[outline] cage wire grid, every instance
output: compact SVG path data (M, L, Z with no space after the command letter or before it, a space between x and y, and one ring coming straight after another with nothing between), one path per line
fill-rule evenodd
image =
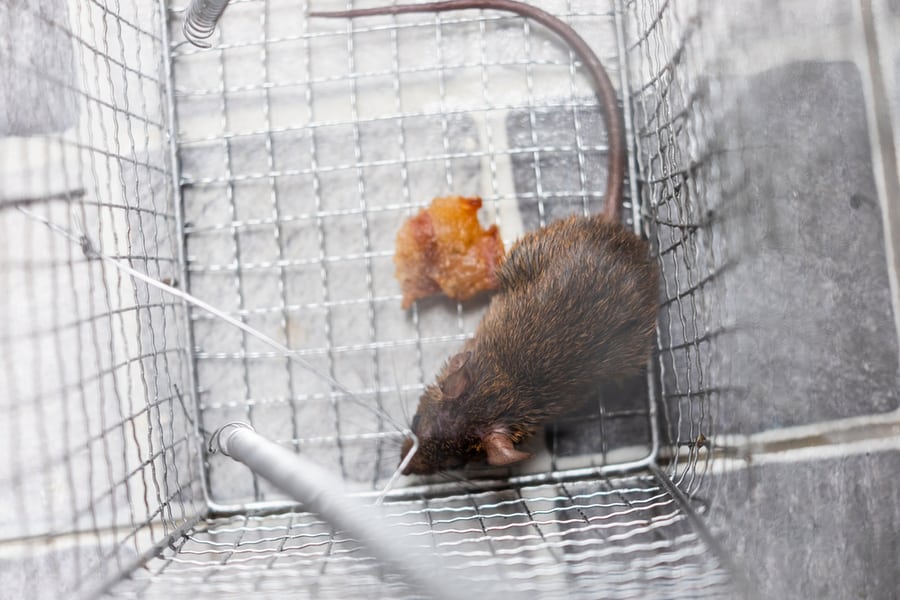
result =
M710 465L712 455L707 441L716 434L714 412L719 394L727 390L727 376L719 371L716 338L728 329L719 276L729 266L721 225L711 218L727 195L720 166L723 140L717 105L724 105L716 80L703 74L715 69L712 48L722 47L715 35L721 32L720 9L705 2L627 2L634 18L625 21L631 26L628 60L641 85L631 97L635 107L635 159L641 182L642 203L648 216L648 229L663 271L663 298L659 315L658 358L661 393L660 407L664 455L669 458L668 473L688 495L693 495Z
M522 232L569 213L598 211L604 183L605 134L592 93L566 49L523 19L479 11L319 24L304 19L306 7L280 1L234 0L225 13L213 49L202 51L180 43L181 6L43 0L2 14L71 49L71 64L55 71L4 47L11 70L43 92L49 108L68 107L50 133L22 130L3 142L21 156L23 190L6 191L1 204L5 322L0 330L10 460L2 473L4 494L16 511L3 522L4 552L24 553L39 562L49 552L73 571L59 574L65 588L82 591L125 577L103 593L117 597L154 597L255 591L325 597L374 589L391 598L408 593L349 540L306 513L254 513L290 504L266 483L224 458L203 456L201 432L238 418L337 471L358 490L378 489L397 462L400 435L271 350L92 258L42 220L88 238L97 251L194 293L285 343L350 388L357 397L397 417L419 393L438 366L474 329L483 307L428 300L403 316L392 278L392 239L398 223L438 194L482 194L485 221L499 223L507 245ZM646 476L533 485L525 471L514 486L392 502L383 518L413 532L411 544L447 557L448 567L474 583L498 579L511 589L557 596L603 592L607 597L720 597L728 592L726 573L678 494ZM692 29L668 2L559 3L546 7L570 22L596 46L615 83L630 85L638 125L630 128L642 151L632 157L631 190L641 189L646 230L655 238L667 276L659 352L662 430L675 458L671 473L690 493L708 455L697 441L710 425L702 333L704 287L712 276L703 229L665 226L692 222L692 202L705 191L681 192L684 157L677 152L706 131L691 110L693 78L673 66L695 38L670 36ZM603 397L573 423L556 423L532 475L633 465L655 454L651 400L641 394L618 405ZM636 87L621 66L627 62L651 76ZM208 506L242 511L234 516L208 515ZM169 143L177 143L178 170ZM423 43L432 53L409 51Z
M544 597L595 596L600 590L608 598L668 598L683 594L706 599L731 594L729 578L700 536L686 521L684 511L652 477L633 477L629 479L564 483L504 489L500 492L459 494L424 500L393 502L385 506L381 517L400 533L410 552L436 552L459 586L483 590L499 581L505 593L529 593ZM289 512L263 516L243 515L208 519L145 569L134 573L121 597L191 597L199 592L236 597L250 593L304 597L414 597L400 579L380 573L380 567L363 549L308 513Z
M598 211L605 181L605 136L592 91L574 65L574 56L520 18L475 11L351 22L309 19L292 3L231 2L219 25L217 43L209 50L176 43L173 54L190 289L290 347L351 390L362 401L400 418L414 409L402 402L418 396L441 364L472 333L485 305L434 301L421 302L408 316L397 310L399 295L393 276L393 244L398 223L437 195L483 195L487 220L500 223L507 246L522 232L567 214ZM360 489L378 489L397 465L399 437L395 424L376 422L346 397L335 396L324 381L314 381L288 359L200 311L192 311L201 419L206 430L232 420L245 420L268 436L331 467ZM548 459L552 470L646 461L655 449L646 390L632 399L630 390L593 403L591 410L560 425L567 435L553 438ZM284 498L228 458L207 458L210 497L221 510ZM621 80L615 17L612 6L569 9L573 23L601 44L614 79ZM531 465L540 472L547 469L547 461ZM173 40L181 26L173 19Z

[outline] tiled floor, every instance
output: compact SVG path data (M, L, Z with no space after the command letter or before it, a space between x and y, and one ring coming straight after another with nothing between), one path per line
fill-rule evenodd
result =
M900 589L900 571L897 567L897 558L900 553L900 486L896 483L900 469L900 440L896 436L891 442L873 442L809 451L789 451L766 463L741 466L735 470L713 474L708 485L715 490L707 519L715 534L758 591L758 598L864 598L868 600L893 600Z

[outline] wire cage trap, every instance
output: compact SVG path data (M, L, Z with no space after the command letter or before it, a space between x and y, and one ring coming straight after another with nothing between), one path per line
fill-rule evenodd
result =
M243 421L277 445L322 467L364 504L381 492L396 469L405 421L441 363L470 337L489 300L428 299L403 312L392 261L397 227L434 197L456 194L482 197L481 222L498 224L507 247L518 235L566 215L598 213L606 180L606 134L596 98L576 56L550 32L520 16L484 9L351 20L308 18L309 10L344 8L340 3L276 0L188 1L42 0L0 7L0 23L26 41L4 40L0 60L10 80L1 96L5 184L0 192L0 405L7 455L0 463L2 561L53 575L29 582L34 595L137 598L228 597L420 597L423 592L342 531L208 444L212 432L229 422ZM579 413L558 419L530 442L536 458L512 469L464 472L459 478L402 479L370 513L416 565L419 556L432 556L460 590L520 592L542 597L675 598L730 597L738 593L730 566L697 514L721 399L731 394L715 335L727 328L728 224L710 220L734 186L746 185L720 153L722 90L706 74L717 46L716 8L703 1L615 0L600 2L562 1L541 4L577 29L599 55L617 87L630 138L624 220L650 240L663 272L657 348L648 375L590 399ZM188 293L292 350L290 357L177 294ZM184 28L187 14L212 22Z

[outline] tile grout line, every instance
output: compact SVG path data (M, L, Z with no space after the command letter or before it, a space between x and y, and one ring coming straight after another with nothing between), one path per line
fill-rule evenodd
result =
M748 467L772 464L798 463L841 458L847 458L858 455L894 451L900 451L900 436L894 436L839 442L816 446L806 446L741 456L718 456L714 462L714 472L718 474L747 469Z
M872 451L877 451L894 448L900 449L900 410L883 415L857 417L760 432L746 435L736 434L724 434L709 441L716 463L738 461L744 465L748 463L783 462Z

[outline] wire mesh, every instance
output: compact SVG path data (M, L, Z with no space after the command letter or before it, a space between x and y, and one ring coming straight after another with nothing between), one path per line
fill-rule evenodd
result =
M571 54L549 33L519 17L486 11L376 18L357 21L309 20L303 4L277 2L232 2L219 24L214 46L209 51L180 43L173 52L190 290L294 348L315 365L350 388L360 400L402 420L442 362L472 334L486 304L427 300L408 313L401 310L399 288L393 277L393 238L402 221L436 196L455 194L484 197L483 222L498 222L507 247L520 233L566 214L598 212L605 183L605 132L592 88ZM249 421L260 432L319 460L362 488L378 488L398 463L400 437L395 427L375 419L285 359L200 313L192 314L200 409L206 430L235 419ZM545 442L552 468L623 463L647 457L653 450L645 382L593 399L583 414L558 424ZM582 3L552 5L597 46L615 81L620 81L617 30L613 4ZM272 489L226 459L211 457L208 462L210 496L222 506L278 499Z
M701 538L687 525L681 508L650 476L629 478L526 487L392 503L384 507L382 518L393 526L411 553L435 553L463 588L482 589L499 581L505 594L521 593L544 598L595 597L601 588L605 598L733 597L728 577ZM203 520L161 556L111 590L119 598L191 598L203 593L229 599L260 593L271 598L292 597L414 597L402 582L385 575L358 545L307 513L290 512L263 516L243 515Z
M0 112L0 145L4 185L0 195L0 419L4 424L4 460L0 462L0 535L4 572L26 574L35 597L57 595L93 585L128 568L141 553L199 515L203 501L199 463L189 421L193 409L178 393L191 387L184 368L190 361L182 306L89 260L79 247L45 227L41 219L88 236L99 249L159 278L177 279L180 271L164 67L167 42L160 36L162 15L154 2L118 3L44 1L3 3L0 22L7 34L0 43L0 64L6 75Z
M728 394L727 375L720 372L722 354L716 350L717 338L727 331L728 318L722 301L723 277L731 260L723 247L722 223L714 217L727 196L723 182L721 148L714 146L725 139L718 130L716 103L720 92L714 78L708 77L716 54L709 52L711 36L716 32L716 8L702 1L676 2L655 0L647 2L626 2L628 58L634 81L640 82L633 91L635 150L642 204L664 277L658 337L662 433L671 474L690 494L695 490L712 457L707 443L714 437L716 419L714 411L721 394Z

